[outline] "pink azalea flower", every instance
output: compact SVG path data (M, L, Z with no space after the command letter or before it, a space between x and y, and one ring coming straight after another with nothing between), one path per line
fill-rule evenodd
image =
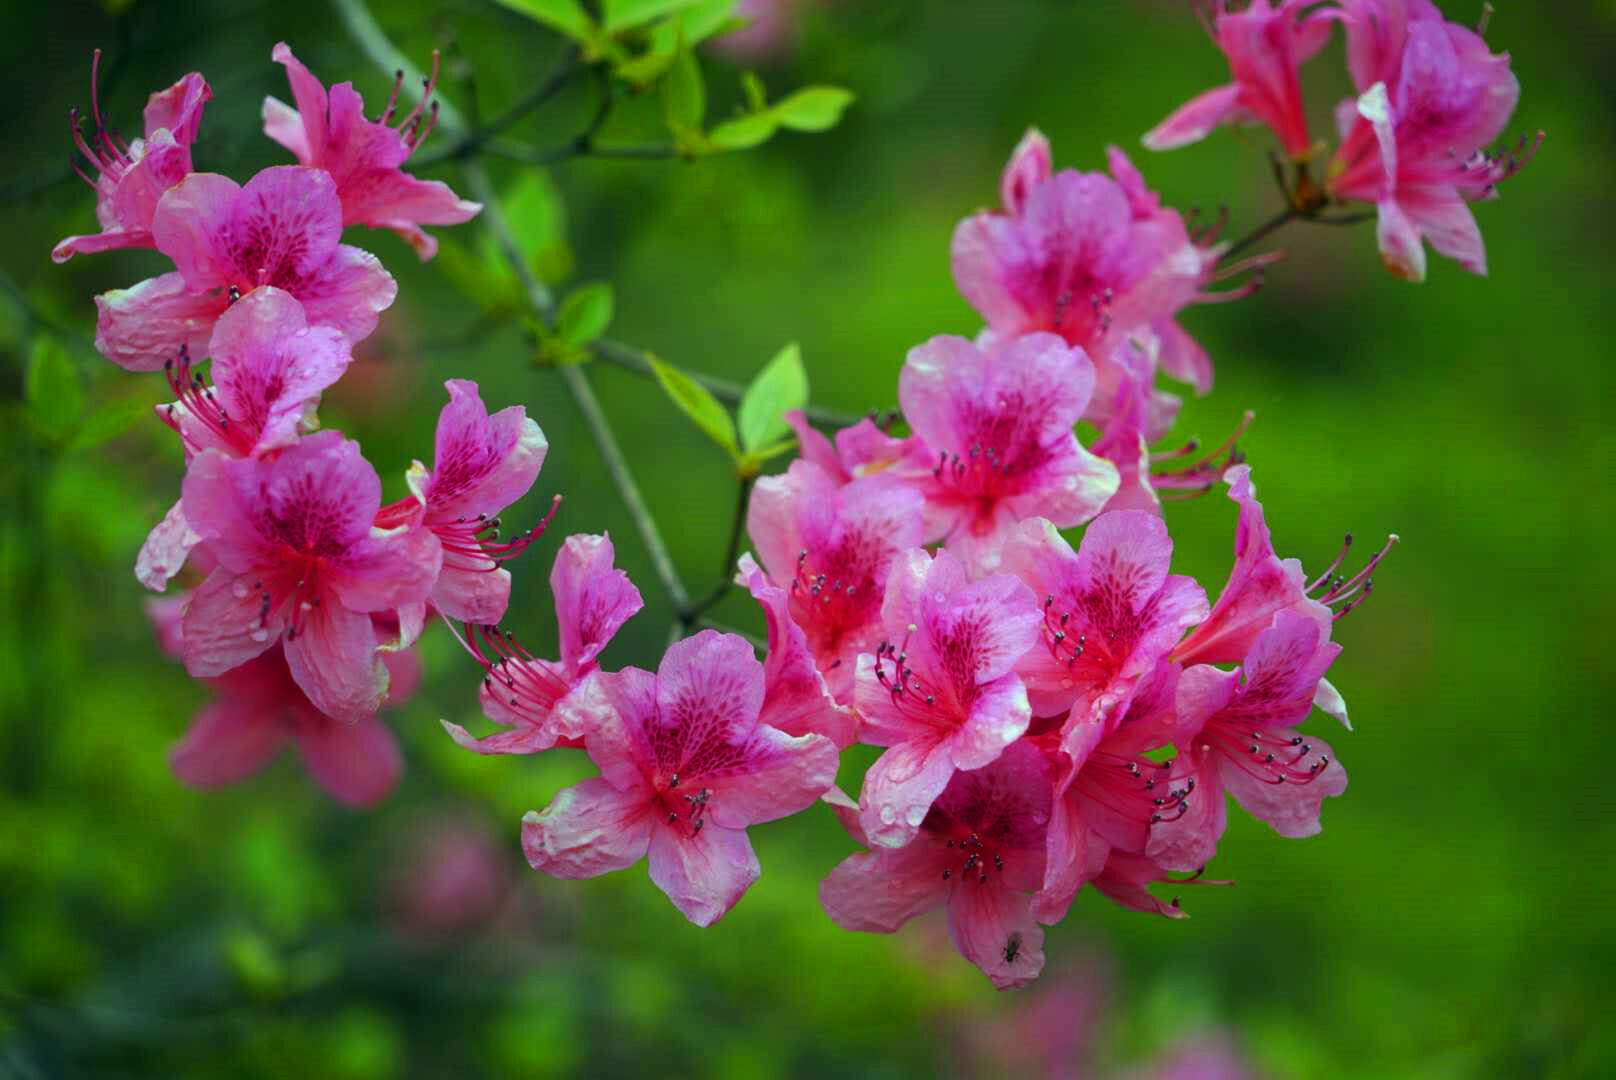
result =
M445 382L450 400L441 412L436 430L434 467L430 470L416 461L406 475L412 496L382 509L377 523L388 527L414 518L418 509L421 522L439 541L443 550L443 567L429 597L432 606L449 618L491 625L503 619L509 599L511 576L500 564L518 555L545 530L560 501L538 525L506 542L498 539L500 512L529 492L547 455L548 443L536 422L526 416L523 406L511 406L489 416L474 381L452 379Z
M394 281L371 254L340 243L341 209L332 179L322 171L295 166L264 169L243 186L215 173L193 173L162 195L151 226L157 248L176 263L178 269L96 298L99 311L96 344L101 353L128 370L159 370L184 348L201 356L216 322L234 300L261 286L276 286L301 302L309 325L334 327L355 343L367 336L397 294Z
M1298 559L1279 559L1274 549L1261 504L1257 500L1248 465L1238 465L1227 470L1223 479L1229 484L1229 497L1241 506L1235 539L1235 562L1228 581L1206 619L1175 650L1172 658L1185 665L1208 663L1239 663L1279 612L1290 611L1316 622L1327 639L1332 622L1360 604L1372 587L1372 573L1398 538L1394 535L1356 576L1331 578L1344 560L1346 548L1321 575L1309 583Z
M839 815L851 834L870 850L847 857L820 885L819 895L826 913L841 927L855 931L892 933L916 916L946 905L950 932L957 949L1003 990L1022 986L1035 979L1044 966L1044 930L1033 920L1028 898L1042 883L1052 775L1047 759L1027 741L1017 741L985 767L954 773L905 846L893 848L875 841L864 832L864 816L845 804Z
M1253 643L1239 670L1225 671L1205 664L1186 669L1180 681L1176 700L1182 761L1176 771L1194 778L1195 791L1182 816L1164 820L1153 830L1147 854L1169 869L1196 870L1207 863L1226 825L1223 793L1226 789L1243 807L1286 837L1303 837L1319 833L1322 800L1345 791L1347 776L1326 742L1295 731L1313 708L1324 674L1340 650L1315 620L1283 610Z
M1198 141L1220 124L1236 121L1264 123L1275 133L1287 153L1295 160L1304 160L1312 150L1298 77L1298 66L1319 52L1328 40L1332 17L1309 0L1255 0L1243 10L1231 11L1228 0L1220 0L1211 29L1215 44L1225 55L1234 81L1196 96L1143 137L1146 147L1164 151Z
M1022 523L1006 549L1004 567L1023 581L1042 602L1042 642L1025 655L1018 666L1035 716L1072 712L1074 720L1089 718L1104 724L1130 698L1140 679L1155 669L1188 629L1207 618L1206 593L1193 578L1168 573L1173 544L1162 518L1148 512L1127 510L1106 512L1089 525L1076 552L1048 520L1036 519Z
M707 927L724 915L760 874L745 828L792 814L812 804L833 783L837 765L836 746L821 735L788 736L757 721L765 697L765 674L750 645L739 637L706 631L670 646L656 674L630 668L613 675L595 674L561 706L575 728L586 732L586 748L603 775L561 791L543 813L531 812L523 818L522 845L532 867L561 878L585 878L625 868L648 856L651 879L692 923Z
M840 484L889 472L899 476L907 476L929 470L935 462L919 439L912 436L903 438L893 437L868 417L835 433L834 442L811 426L803 412L795 409L784 416L797 435L800 455L804 460L822 469Z
M415 825L401 840L402 855L385 885L384 900L393 932L413 943L432 947L457 937L486 933L492 924L509 921L501 918L509 904L513 915L522 895L514 889L514 869L502 838L480 819L459 812L438 810L425 821Z
M1479 34L1444 19L1432 5L1391 0L1346 0L1344 13L1352 72L1361 96L1338 111L1343 141L1329 168L1328 190L1336 199L1375 202L1379 217L1378 238L1383 261L1396 274L1420 282L1427 272L1423 241L1472 272L1485 275L1487 267L1483 240L1467 202L1496 196L1498 184L1514 174L1537 148L1523 143L1502 160L1489 156L1484 148L1500 135L1518 100L1520 91L1507 54L1493 54Z
M748 531L768 579L754 588L750 573L743 569L743 582L768 609L775 605L757 588L778 587L787 593L785 613L803 635L830 692L841 704L850 704L857 655L872 651L882 635L881 608L886 580L895 556L923 541L922 498L918 492L886 475L860 479L841 486L829 473L805 460L798 460L781 476L762 477L754 488L748 510Z
M1014 668L1039 641L1039 604L1027 587L1008 574L970 581L965 566L945 549L934 556L913 548L894 559L881 611L887 637L874 651L858 657L853 704L861 716L860 742L888 748L866 773L860 803L863 830L873 843L893 848L909 842L956 771L979 769L989 764L1025 732L1031 717L1026 691Z
M467 647L486 671L479 697L485 716L509 729L478 739L461 726L444 720L442 724L458 745L482 754L531 754L559 745L582 745L581 734L558 726L557 706L598 667L598 656L622 625L643 607L642 597L625 572L614 567L614 548L606 535L572 535L564 541L549 576L559 629L559 661L536 659L509 634L491 626L467 626Z
M206 680L217 696L197 714L184 738L170 749L169 762L176 776L191 787L208 788L230 785L261 771L288 742L295 747L313 779L336 799L355 808L373 805L392 793L403 771L403 761L396 738L374 714L351 723L337 720L317 708L293 678L282 648L277 646L231 670ZM386 704L401 705L414 691L420 680L420 660L415 652L383 650L380 655L391 676ZM166 652L179 658L184 648L182 604L155 600L150 607ZM379 623L373 631L379 643L388 639L392 631Z
M178 400L158 408L158 415L179 434L188 460L209 449L231 457L256 456L291 444L311 422L321 392L338 380L352 359L346 338L332 327L308 327L302 306L283 290L265 286L246 295L219 318L210 341L212 387L194 371L188 352L182 351L178 364L166 365L167 379ZM199 538L186 521L178 501L148 537L136 560L136 578L149 588L159 592L182 567Z
M760 716L761 722L789 735L820 734L831 740L840 750L856 742L857 716L849 706L838 705L818 667L808 636L792 615L794 605L811 604L814 584L804 594L796 580L789 590L774 584L749 554L741 556L737 578L763 606L768 636L765 663L766 693ZM820 593L836 598L836 590L816 581Z
M75 161L72 168L96 192L96 213L101 233L64 238L52 251L52 260L62 264L76 254L155 246L152 225L158 202L164 193L192 172L191 147L197 136L203 108L212 92L202 75L192 72L165 90L151 94L144 111L144 137L127 144L104 123L99 107L96 82L101 51L96 50L92 64L91 115L95 130L88 138L80 131L77 109L69 113L74 144L95 174L94 178Z
M922 488L926 498L929 537L943 537L953 552L977 568L990 571L997 566L1000 548L1020 519L1043 515L1063 528L1079 524L1096 515L1118 488L1116 468L1082 448L1072 431L1089 400L1094 376L1088 357L1052 334L1038 333L1018 338L992 359L966 339L943 335L911 350L899 380L899 398L910 425L932 453L933 469Z
M1076 711L1063 729L1054 756L1058 764L1043 886L1033 901L1033 914L1046 925L1061 921L1082 885L1101 876L1114 852L1143 856L1153 828L1182 815L1196 794L1194 781L1169 762L1156 762L1144 755L1171 744L1181 732L1174 704L1180 669L1164 662L1145 676L1123 715L1114 723Z
M392 612L424 599L438 573L442 553L432 535L420 527L372 528L380 500L380 480L354 444L333 431L310 435L272 458L233 459L213 450L194 459L183 484L183 515L219 563L187 603L184 619L186 667L194 677L218 676L283 642L292 677L321 712L348 722L373 714L387 693L388 677L377 651L370 613Z
M1178 896L1164 902L1150 892L1148 886L1160 882L1179 884L1227 884L1227 882L1206 882L1173 878L1167 870L1149 856L1113 849L1109 853L1102 871L1092 879L1095 889L1123 907L1140 912L1157 914L1174 919L1187 918L1186 913L1182 911Z
M1210 385L1210 365L1200 347L1181 330L1174 317L1184 306L1208 298L1200 291L1211 279L1218 252L1195 243L1178 213L1162 207L1124 154L1112 148L1109 157L1114 177L1067 169L1051 174L1048 142L1034 131L1017 147L1001 178L1004 212L984 211L958 224L951 244L951 264L957 287L989 325L984 343L990 347L1034 331L1050 331L1085 350L1097 368L1098 393L1088 403L1088 418L1102 423L1118 376L1110 356L1117 344L1142 334L1154 340L1154 352L1173 375L1193 381L1201 392ZM1239 289L1218 299L1244 295Z
M402 82L402 73L379 120L366 120L362 99L350 83L335 84L328 92L282 41L272 49L272 58L285 66L297 109L268 96L263 103L264 134L293 153L301 164L325 170L334 179L341 204L343 226L359 224L393 231L410 243L424 262L436 253L437 241L419 226L465 223L481 211L481 204L460 199L444 182L420 180L402 171L403 162L423 144L438 114L435 102L423 113L437 77L437 56L421 102L394 127L390 125Z

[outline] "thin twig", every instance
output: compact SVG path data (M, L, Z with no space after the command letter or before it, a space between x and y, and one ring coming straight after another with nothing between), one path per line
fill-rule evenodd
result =
M414 158L412 164L416 167L426 167L448 161L463 160L474 155L487 146L494 137L514 124L558 93L583 66L577 50L573 48L545 78L493 120L468 132L456 142L433 153Z
M1269 219L1225 250L1219 261L1226 261L1254 245L1265 237L1292 221L1302 216L1295 207L1287 207L1284 211Z
M754 481L753 477L746 476L739 478L738 495L725 554L720 570L718 583L711 592L679 613L680 622L688 627L694 623L725 596L732 585L733 568L739 554L740 543L746 521L749 498Z

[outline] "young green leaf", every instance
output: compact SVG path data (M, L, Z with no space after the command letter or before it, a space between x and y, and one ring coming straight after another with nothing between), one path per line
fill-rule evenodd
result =
M734 458L739 458L734 422L719 401L705 388L678 369L653 356L651 363L659 383L672 401L683 412L705 433Z
M579 0L495 0L501 5L527 16L580 42L586 42L594 36L594 25Z
M748 110L752 112L761 112L767 108L767 98L766 89L760 77L754 71L746 71L741 76L742 87Z
M793 130L811 132L827 130L837 123L842 113L854 99L854 95L846 89L827 86L811 86L797 91L775 103L771 110L783 126Z
M783 415L788 411L801 408L807 403L809 388L798 344L792 343L784 347L754 379L744 394L738 408L737 415L741 446L749 453L757 451L767 443L784 435L789 431Z
M695 6L701 0L605 0L603 26L607 33L615 33L648 23L662 16Z
M777 131L778 121L770 112L764 112L747 115L718 124L708 134L708 139L714 147L724 150L740 150L752 148L769 140Z
M704 120L706 104L705 88L699 62L687 43L681 42L662 84L662 92L665 118L670 130L678 140L692 133L700 134Z
M64 438L72 432L83 412L84 396L77 369L63 347L53 338L41 334L34 342L25 379L25 397L33 420L47 436L57 439Z
M609 283L597 283L581 287L568 295L560 306L557 318L556 334L562 341L575 346L586 346L602 335L610 323L614 308L614 295Z
M153 404L143 396L123 396L103 403L91 412L73 436L68 448L74 452L93 449L123 434L140 421L153 415Z

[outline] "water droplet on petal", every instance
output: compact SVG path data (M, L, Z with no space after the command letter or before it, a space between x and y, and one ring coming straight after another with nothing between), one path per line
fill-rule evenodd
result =
M1069 678L1062 678L1060 684L1063 689L1069 689L1073 687L1074 681Z
M271 635L267 628L261 627L250 632L249 637L255 642L262 643L267 641Z
M883 824L890 825L894 823L896 816L894 809L891 805L882 805L879 811L879 818Z
M232 595L237 599L243 599L248 596L250 590L248 585L242 581L238 581L232 585L231 590Z
M946 595L943 591L934 592L934 600L938 603L944 603L946 600Z
M905 820L908 825L912 827L919 827L924 819L926 812L925 808L918 806L913 806L905 813Z

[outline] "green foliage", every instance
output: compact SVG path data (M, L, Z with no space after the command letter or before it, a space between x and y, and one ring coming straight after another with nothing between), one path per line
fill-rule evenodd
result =
M669 399L704 433L733 458L739 457L735 425L726 409L705 387L677 368L653 356L651 363L657 379Z
M612 287L606 283L597 283L581 287L569 294L561 304L557 318L556 334L566 344L579 347L586 346L601 336L609 326L613 313L614 301Z
M783 348L759 373L747 388L738 407L736 418L743 458L741 464L743 473L755 474L763 462L791 447L793 443L784 413L804 408L808 401L809 387L798 344L792 343Z
M47 335L39 335L35 340L29 359L24 387L29 419L35 428L47 439L57 442L65 441L76 428L84 407L84 395L78 371L66 351L54 338Z

